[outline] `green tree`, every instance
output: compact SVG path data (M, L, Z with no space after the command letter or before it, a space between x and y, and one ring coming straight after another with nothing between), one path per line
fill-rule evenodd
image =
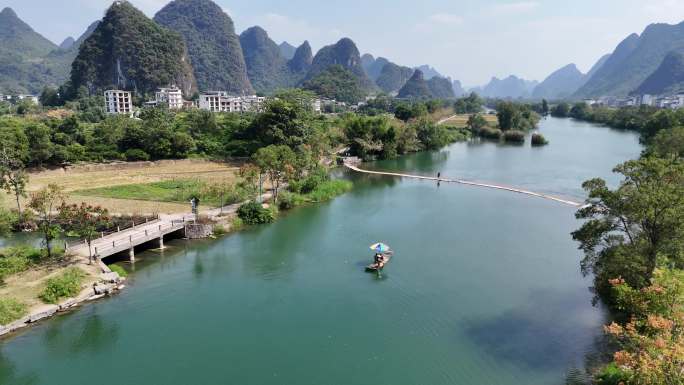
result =
M555 117L559 117L563 118L569 116L570 108L569 104L565 103L559 103L558 105L554 106L551 110L551 115Z
M15 196L18 212L21 217L22 211L20 200L21 197L26 197L26 185L28 181L28 175L25 170L23 162L10 150L6 148L2 148L0 151L0 188L4 189L9 193Z
M616 167L614 171L623 175L624 179L616 190L609 189L603 179L592 179L582 185L589 192L588 204L577 212L576 217L585 221L579 230L572 233L573 238L580 243L580 248L586 255L582 263L583 272L595 274L596 287L603 295L608 291L607 280L617 277L620 272L631 287L641 288L648 284L657 266L659 257L667 258L678 266L683 266L681 237L684 233L684 164L678 161L650 157L626 162Z
M487 122L485 118L480 114L479 113L475 113L475 114L470 115L466 124L466 126L471 132L476 133L487 126Z
M550 110L549 109L549 105L546 99L544 99L543 98L542 103L541 111L544 116L548 115Z
M253 156L254 163L267 175L273 190L273 202L277 202L280 186L288 180L290 176L296 172L295 166L297 161L295 152L289 147L285 145L272 145L259 149Z
M50 87L45 87L42 92L40 96L40 102L43 106L52 107L63 105L63 103L60 97L58 90Z
M514 129L515 125L517 110L512 102L500 102L497 106L497 116L499 124L500 129L503 131Z
M32 194L29 204L30 208L37 212L38 216L38 227L43 236L43 242L46 249L48 258L52 258L52 248L51 244L53 240L57 238L61 229L56 219L55 211L63 204L66 197L61 187L55 184L49 184L48 186Z
M110 223L111 219L107 210L99 206L93 206L83 202L79 205L74 204L68 205L63 203L59 209L59 220L65 230L73 232L79 237L85 239L88 245L89 251L89 263L92 263L93 254L92 253L92 242L98 235L100 230L107 227Z

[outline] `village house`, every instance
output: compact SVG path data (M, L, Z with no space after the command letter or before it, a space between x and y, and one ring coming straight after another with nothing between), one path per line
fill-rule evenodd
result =
M108 114L122 114L132 116L134 111L133 106L132 96L131 92L127 91L115 90L108 90L104 92L105 100L105 112Z

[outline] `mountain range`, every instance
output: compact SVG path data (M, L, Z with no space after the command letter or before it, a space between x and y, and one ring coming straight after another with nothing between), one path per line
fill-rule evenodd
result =
M327 89L333 85L357 84L364 94L381 92L419 97L452 97L466 94L460 82L443 76L431 66L407 67L368 53L361 55L355 43L346 37L314 53L306 40L298 48L286 42L276 44L262 27L254 26L237 35L232 19L213 0L173 0L150 19L125 0L113 2L102 20L94 22L78 39L68 37L58 46L36 32L9 8L0 11L0 93L38 93L44 88L65 85L74 94L83 90L93 93L108 87L125 87L147 94L159 87L174 84L181 86L188 96L196 91L223 90L236 94L259 93L270 94L281 88L314 84ZM600 58L588 73L584 74L572 63L555 71L540 83L512 75L503 79L494 77L487 85L472 90L491 98L577 99L602 96L624 96L634 93L671 93L683 90L682 70L684 61L684 22L676 25L650 24L641 35L633 34L624 39L613 52Z
M363 95L382 91L396 95L414 73L414 69L393 63L388 59L367 54L361 56L355 43L347 37L322 48L314 55L308 40L296 47L286 42L276 44L262 27L254 26L237 35L232 19L212 0L172 0L150 19L128 2L116 1L108 8L103 19L93 23L79 39L68 37L58 46L34 31L8 7L0 13L0 93L40 93L43 88L66 85L71 97L80 92L98 93L109 86L136 90L143 95L152 93L155 88L176 84L189 96L196 91L220 90L235 94L261 93L270 94L281 88L314 84L324 87L358 84ZM425 73L431 94L452 97L454 83L429 66L419 66Z
M618 45L610 56L591 78L574 94L575 98L606 96L625 96L637 90L663 65L665 60L672 61L671 53L684 53L684 22L675 25L665 24L652 24L646 27L641 35L631 34ZM670 80L674 83L678 82L676 78ZM660 88L668 89L667 85Z

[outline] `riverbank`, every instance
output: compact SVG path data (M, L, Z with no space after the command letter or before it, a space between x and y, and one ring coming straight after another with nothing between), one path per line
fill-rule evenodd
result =
M38 322L64 312L70 311L86 302L96 300L115 293L124 288L123 283L125 279L98 260L90 264L83 258L73 256L57 266L53 265L43 266L17 274L6 279L4 284L0 289L0 297L19 301L27 308L25 314L17 319L5 325L0 325L0 337L16 332ZM54 279L64 274L71 269L77 269L84 274L78 295L53 303L46 303L40 300L41 293L49 280Z

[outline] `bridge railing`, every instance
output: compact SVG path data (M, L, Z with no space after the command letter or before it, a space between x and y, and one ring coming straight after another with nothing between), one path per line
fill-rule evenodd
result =
M190 215L184 216L180 219L175 219L166 223L161 223L157 226L150 226L156 222L162 222L158 219L154 221L143 222L129 226L125 228L120 228L118 231L105 234L99 238L92 240L91 245L93 251L93 255L98 255L104 252L112 254L112 249L128 248L148 241L157 238L169 230L175 229L177 230L184 227L186 223L194 221L196 216ZM144 225L146 229L131 233L127 238L112 239L111 241L105 239L107 235L110 235L133 230ZM67 248L83 247L88 248L87 240L83 240L75 243Z
M155 227L149 227L129 235L128 238L120 239L113 239L111 242L100 239L92 243L93 251L93 255L98 256L105 254L110 255L119 252L160 237L164 235L169 230L179 230L185 226L186 220L174 220L169 223L160 224Z
M139 226L148 224L159 220L158 214L157 217L153 219L148 218L142 219L136 222L134 218L131 222L123 226L119 225L116 230L107 231L99 233L99 237L97 239L105 238L107 236L131 229L135 228ZM65 250L67 250L78 246L87 245L87 239L79 239L77 240L69 241L65 241ZM93 239L94 242L96 239Z

